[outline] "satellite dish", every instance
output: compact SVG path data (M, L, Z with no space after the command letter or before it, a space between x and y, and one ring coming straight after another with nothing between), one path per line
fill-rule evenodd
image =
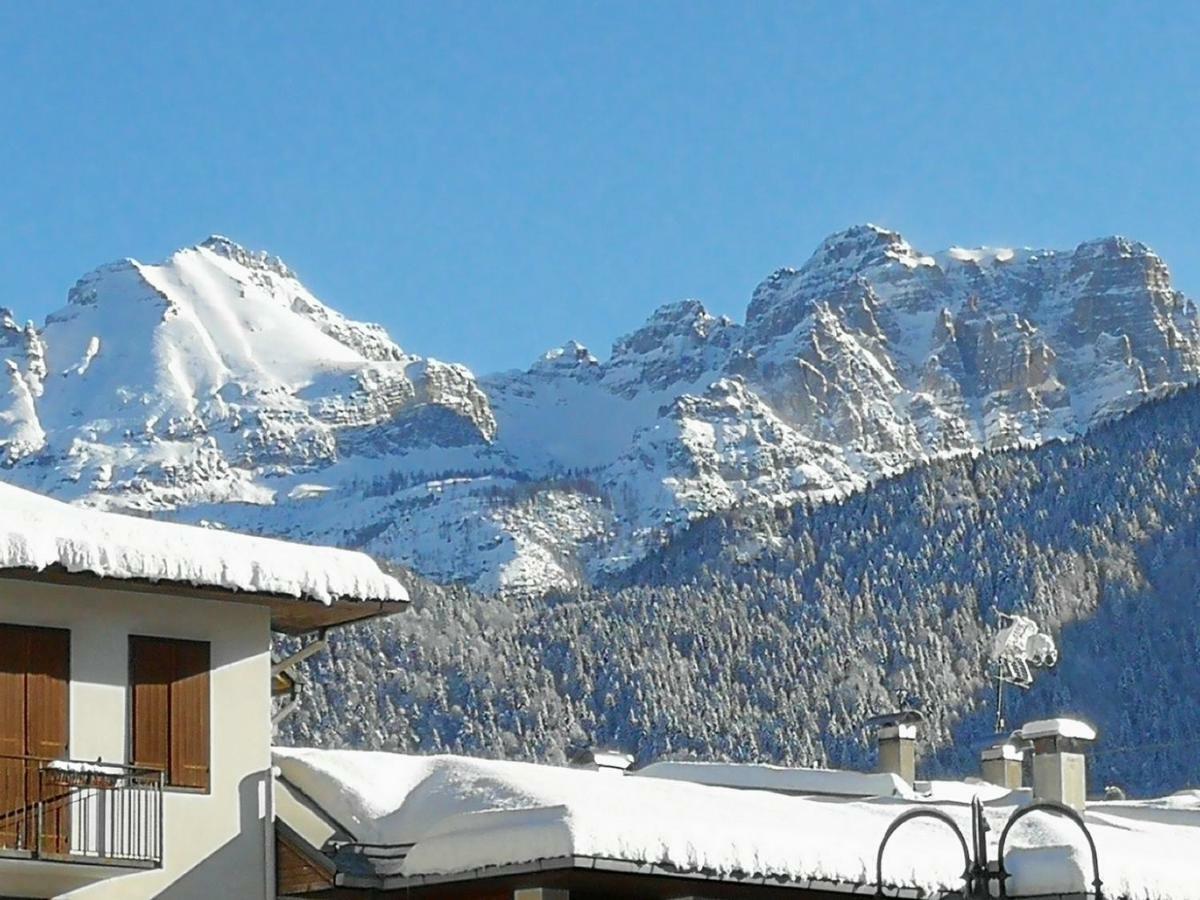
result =
M1003 713L1003 684L1010 684L1026 690L1033 684L1033 668L1052 668L1058 661L1058 651L1052 637L1041 631L1036 621L1024 616L999 613L1000 627L992 643L991 658L995 667L995 677L997 681L996 732L1003 732L1005 725Z

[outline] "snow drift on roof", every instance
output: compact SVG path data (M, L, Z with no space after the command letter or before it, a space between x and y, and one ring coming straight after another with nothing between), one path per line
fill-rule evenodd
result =
M578 769L450 756L415 757L388 753L276 748L273 759L283 778L296 785L362 843L413 844L401 867L403 876L462 874L474 869L574 856L659 865L695 873L874 885L876 850L887 827L904 811L932 801L811 797L716 787L663 778L615 777ZM1200 822L1200 794L1190 793L1159 801L1092 804L1085 816L1098 847L1106 893L1177 900L1200 897L1188 859ZM1035 813L1015 828L1009 838L1005 864L1013 874L1009 896L1083 891L1091 885L1090 862L1071 823ZM960 888L963 863L958 841L942 823L918 818L895 832L885 858L885 882L934 891ZM986 804L991 857L1004 822L1016 808L1010 800ZM970 836L970 811L967 803L935 802Z
M907 784L898 776L891 773L864 773L844 770L791 768L769 765L686 761L682 762L660 761L648 765L630 774L645 777L662 778L715 786L776 791L780 792L840 795L865 797L906 796L912 794Z
M790 878L816 878L865 882L874 864L874 838L858 839L866 816L868 828L882 834L896 809L863 803L860 809L832 802L649 778L615 777L579 769L448 756L417 757L378 752L277 749L273 758L283 777L300 788L359 840L369 843L413 843L402 868L405 875L438 874L573 855L652 862L688 870L723 873L746 872ZM911 835L899 835L894 874L937 888L957 885L963 867L952 851L915 872L913 865L922 844L954 851L953 838L918 823Z
M71 573L88 573L106 578L135 579L294 597L329 604L336 600L408 601L406 589L363 554L330 548L315 547L221 531L155 521L71 506L0 482L0 569L29 569L40 571L57 565Z

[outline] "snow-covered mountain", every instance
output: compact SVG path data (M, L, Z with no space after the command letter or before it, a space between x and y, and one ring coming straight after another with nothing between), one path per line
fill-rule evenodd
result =
M408 565L436 580L463 580L480 589L533 592L572 585L640 559L691 519L734 506L787 504L838 496L923 461L989 448L1027 446L1076 435L1176 385L1194 382L1200 369L1200 312L1172 287L1166 265L1145 245L1118 237L1088 242L1069 252L958 248L926 255L886 228L859 226L829 237L800 269L778 269L754 291L743 323L712 315L694 299L663 306L601 360L574 341L548 353L527 370L477 378L465 368L406 353L379 327L348 320L316 299L280 260L214 237L155 266L128 260L98 269L75 284L64 307L37 329L0 310L0 350L9 382L0 402L0 452L8 479L68 499L361 548Z

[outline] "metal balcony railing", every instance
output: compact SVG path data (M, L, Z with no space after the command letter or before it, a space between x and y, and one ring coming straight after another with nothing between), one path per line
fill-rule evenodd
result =
M162 814L163 772L118 764L0 755L0 855L132 867L154 867L162 864Z

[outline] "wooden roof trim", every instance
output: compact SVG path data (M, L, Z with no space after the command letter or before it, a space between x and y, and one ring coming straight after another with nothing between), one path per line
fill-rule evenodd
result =
M319 849L314 847L297 831L277 816L273 822L277 837L282 838L296 851L314 865L318 867L330 877L331 886L337 873L336 867L332 859Z
M20 580L76 587L241 603L270 609L272 629L292 634L300 634L323 628L339 626L401 612L411 601L393 601L373 599L338 600L328 605L317 599L277 594L240 591L221 587L199 586L184 581L155 581L139 578L118 578L98 575L90 572L72 572L57 564L40 570L28 568L0 568L0 579Z

